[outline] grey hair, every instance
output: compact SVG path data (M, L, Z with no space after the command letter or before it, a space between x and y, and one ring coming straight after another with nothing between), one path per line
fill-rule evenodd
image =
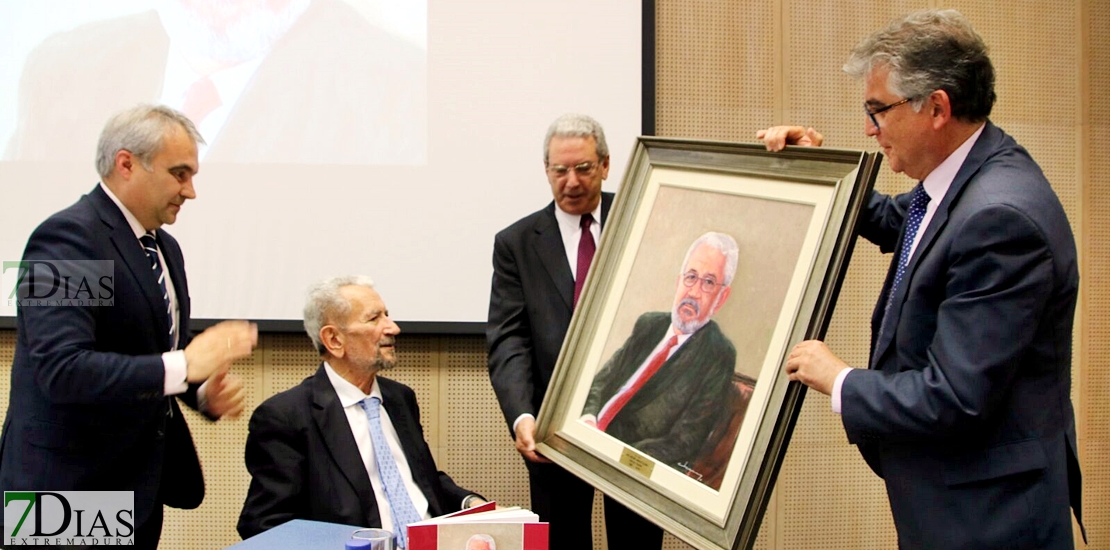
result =
M687 252L679 275L684 274L688 263L694 251L703 245L708 246L720 252L726 258L723 286L729 287L736 273L738 262L738 245L732 237L726 234L717 232L707 232L699 237L692 243Z
M182 113L164 105L142 104L116 114L107 122L100 135L97 148L96 167L99 175L105 179L110 175L114 167L116 153L122 150L127 150L137 157L143 167L150 171L153 158L161 150L165 136L174 128L179 127L185 130L194 143L204 144L205 142L193 123Z
M544 162L547 163L549 158L549 146L553 137L578 137L585 138L590 137L594 138L596 145L596 153L600 161L609 156L609 150L602 126L593 118L583 114L569 113L557 118L548 128L543 145Z
M332 320L343 319L351 313L351 303L341 293L341 288L349 286L360 286L373 289L375 285L370 277L362 275L351 275L334 277L320 281L310 286L307 292L303 313L305 330L312 342L315 349L322 355L326 351L320 340L320 329Z
M490 535L482 534L474 534L467 540L466 547L469 548L470 542L475 541L479 541L487 543L489 550L496 550L496 542Z
M878 66L889 68L888 84L890 91L906 98L911 98L914 110L919 111L930 93L938 89L946 91L950 99L953 117L969 122L980 122L987 119L996 99L994 70L988 55L988 47L966 18L955 10L939 10L933 9L913 13L866 37L854 48L842 70L856 78L863 78Z

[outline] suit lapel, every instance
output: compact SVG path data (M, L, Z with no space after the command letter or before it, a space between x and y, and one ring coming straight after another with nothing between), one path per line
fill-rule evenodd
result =
M370 520L376 519L379 523L370 523L380 525L380 519L372 517L378 515L376 507L370 507L370 513L366 513L367 505L375 502L373 490L370 480L342 406L335 391L328 378L322 364L313 377L312 384L313 405L312 410L313 421L318 429L327 451L339 469L350 484L359 501L363 503L364 515Z
M879 321L886 323L888 329L880 331L883 338L875 343L876 347L871 364L873 369L879 364L879 360L886 352L896 332L901 311L918 266L924 256L928 254L937 238L946 225L951 210L958 200L969 181L974 176L997 147L996 143L999 135L996 127L988 121L982 133L958 171L951 185L936 210L907 265L900 285L891 298L890 310L886 314L886 319ZM901 250L901 241L895 252L895 263Z
M161 291L156 280L151 273L151 263L120 209L98 185L89 195L103 223L107 226L110 239L124 265L115 272L121 276L125 269L133 278L146 300L150 309L150 316L154 321L157 334L165 335L169 333L168 319L164 311L164 303ZM159 340L161 348L168 349L168 343L166 337Z
M544 211L544 215L537 221L533 228L536 234L536 239L533 244L534 251L540 260L569 311L574 308L574 278L566 256L563 240L554 211L556 207L553 201ZM613 200L613 195L609 193L603 193L602 198L600 226L604 229Z
M551 203L534 225L535 239L533 246L536 255L540 260L569 311L573 306L574 282L571 270L566 257L564 244L562 238L554 212L555 204Z

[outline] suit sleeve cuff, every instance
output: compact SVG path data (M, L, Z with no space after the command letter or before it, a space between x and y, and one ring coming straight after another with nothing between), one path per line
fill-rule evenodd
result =
M166 396L177 395L185 392L188 388L186 381L186 376L187 372L185 355L183 350L177 350L168 352L162 354L162 358L165 372L164 385L164 393Z
M515 437L517 425L525 418L530 418L535 419L534 415L528 413L524 413L517 417L514 421L512 425L513 433Z
M834 385L831 394L831 407L833 412L837 414L841 414L842 406L841 394L844 381L848 374L854 369L850 367L847 367L840 372L834 382Z

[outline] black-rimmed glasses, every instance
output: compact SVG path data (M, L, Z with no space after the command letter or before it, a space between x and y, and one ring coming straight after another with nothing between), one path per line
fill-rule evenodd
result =
M682 281L685 287L693 287L696 282L700 281L700 290L707 294L712 294L717 291L721 285L718 281L712 278L708 277L703 278L699 277L697 273L693 272L689 272L682 276Z
M863 105L865 112L869 117L872 123L876 129L880 129L879 121L876 117L876 115L883 113L893 108L909 102L913 100L913 98L906 98L899 101L886 105L875 108L873 108L865 102Z

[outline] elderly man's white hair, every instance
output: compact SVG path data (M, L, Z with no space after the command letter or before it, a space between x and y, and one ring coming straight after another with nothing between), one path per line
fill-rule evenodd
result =
M485 542L489 550L496 550L496 543L494 539L489 535L483 534L475 534L470 537L467 542L466 546L466 550L471 550L471 542Z
M681 268L680 275L684 273L692 255L702 245L708 246L720 252L726 259L722 285L726 287L730 286L736 272L738 263L738 246L735 240L727 234L715 232L707 232L694 241L689 248Z
M320 330L330 320L344 319L351 311L351 306L347 299L340 293L341 288L348 286L362 286L373 290L374 284L370 277L362 275L352 275L335 277L320 281L309 287L303 313L305 330L312 341L314 348L322 355L325 350L320 341Z

